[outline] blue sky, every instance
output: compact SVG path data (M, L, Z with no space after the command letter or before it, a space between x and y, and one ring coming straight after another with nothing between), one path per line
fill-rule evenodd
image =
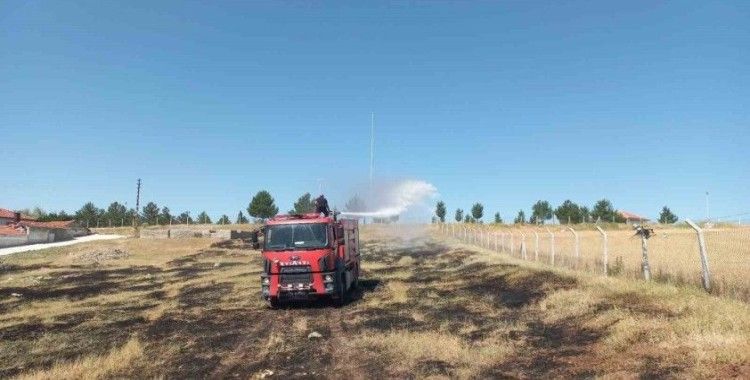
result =
M367 180L370 113L376 112L376 176L386 179L421 179L436 185L451 214L457 206L467 210L474 201L484 202L488 216L498 210L508 220L540 198L557 205L567 198L586 205L606 196L616 207L654 217L667 204L681 217L705 217L705 191L709 191L712 217L750 211L750 3L693 1L563 2L126 2L67 2L7 1L0 3L0 143L3 147L0 206L74 210L89 199L103 207L115 199L133 206L136 177L144 179L143 199L181 211L236 214L258 189L269 189L283 211L304 191L317 192L319 178L334 202L340 205L357 184Z

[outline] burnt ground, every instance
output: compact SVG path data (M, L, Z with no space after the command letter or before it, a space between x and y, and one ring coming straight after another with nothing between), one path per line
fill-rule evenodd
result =
M523 268L500 260L490 260L468 247L450 245L424 236L397 238L376 235L363 241L364 269L360 287L346 306L338 308L326 303L303 304L272 310L259 300L260 255L239 243L225 242L177 257L163 264L120 267L104 267L0 266L0 279L33 270L52 269L54 274L30 287L0 287L0 311L12 314L50 302L57 310L54 317L46 319L44 309L0 326L0 379L87 356L103 355L136 336L144 345L144 358L119 370L114 376L182 378L306 378L331 377L378 378L468 377L481 378L594 377L613 372L646 378L678 376L689 364L678 361L667 361L657 353L628 364L604 364L596 350L607 336L608 329L587 327L579 317L549 319L543 301L551 294L577 288L579 280L544 270ZM626 295L597 306L603 309L622 308L662 318L676 317L656 306ZM460 342L430 355L431 344L440 345L443 341ZM503 355L485 355L487 347L505 350ZM308 339L310 332L318 332L322 338ZM595 317L598 310L590 310L588 317Z

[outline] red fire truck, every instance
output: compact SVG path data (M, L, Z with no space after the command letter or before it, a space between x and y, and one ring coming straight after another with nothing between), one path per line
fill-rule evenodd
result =
M331 217L324 217L319 214L305 214L303 215L281 215L269 220L261 230L264 237L262 251L264 266L261 278L261 292L263 299L267 300L272 308L286 302L312 300L322 298L332 299L340 306L346 302L349 291L358 286L360 267L359 233L357 220L345 219L338 219L335 214Z

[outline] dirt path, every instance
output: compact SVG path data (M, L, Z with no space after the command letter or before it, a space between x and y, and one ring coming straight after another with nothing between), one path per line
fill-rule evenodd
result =
M125 238L127 236L117 235L106 235L95 234L91 235L78 237L68 241L27 245L12 247L0 248L0 256L23 252L41 250L56 247L67 246L87 242L101 240L108 240Z

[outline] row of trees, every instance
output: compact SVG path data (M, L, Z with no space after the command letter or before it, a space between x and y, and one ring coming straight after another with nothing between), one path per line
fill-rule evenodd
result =
M279 209L275 204L275 200L267 190L261 190L252 199L247 209L249 215L259 220L264 220L278 215ZM290 214L301 214L310 213L315 211L315 203L310 193L304 193L293 203L293 207L287 212ZM364 201L357 195L355 195L347 201L344 207L344 211L357 212L361 212L366 210L366 206Z
M460 209L456 209L454 218L458 222L474 223L478 222L481 223L484 212L484 206L480 203L475 203L471 208L469 213L464 214L464 210ZM447 209L443 201L439 201L436 206L436 220L438 220L442 223L444 223L446 219ZM499 213L495 213L495 218L497 223L502 223Z
M196 223L205 224L229 224L233 222L239 224L249 223L249 219L241 210L233 220L227 215L221 215L215 222L204 210L195 216L188 211L184 211L174 215L168 206L159 207L155 202L148 202L138 214L134 208L127 208L124 204L114 201L106 209L97 207L93 202L88 202L73 214L69 214L65 211L55 212L47 212L40 208L20 210L22 213L33 216L42 221L77 220L85 224L108 226L131 225L137 218L141 222L149 225L186 224L192 224ZM246 210L247 215L258 220L264 220L276 216L279 211L271 194L265 190L261 190L253 196ZM301 214L314 212L315 204L310 193L305 193L298 198L289 212L291 214ZM355 212L365 210L365 205L363 200L356 195L345 204L345 210Z
M38 207L31 210L21 210L21 212L35 217L40 221L52 221L75 220L90 226L111 226L131 225L138 218L139 222L151 225L186 224L196 223L207 224L214 223L211 217L204 210L193 217L189 211L184 211L179 214L173 214L167 205L160 208L156 203L150 202L143 206L141 213L137 215L134 208L128 209L124 204L114 201L106 209L97 207L93 202L88 202L71 215L65 211L55 212L47 212ZM233 222L241 224L250 222L241 210ZM214 222L218 224L229 224L233 221L226 215L222 215Z
M554 210L548 201L539 200L533 205L528 220L524 210L519 210L513 222L515 224L544 224L552 219L554 215L560 223L575 224L593 222L608 222L621 223L625 222L625 218L615 209L610 201L605 198L596 202L591 209L585 206L581 206L570 200L566 200ZM481 223L484 212L484 206L480 203L475 203L468 214L464 215L464 210L457 208L454 217L456 222ZM666 205L660 212L659 223L674 223L679 219ZM444 201L439 201L435 208L436 221L445 222L447 211ZM504 223L500 215L497 211L494 216L494 223Z

